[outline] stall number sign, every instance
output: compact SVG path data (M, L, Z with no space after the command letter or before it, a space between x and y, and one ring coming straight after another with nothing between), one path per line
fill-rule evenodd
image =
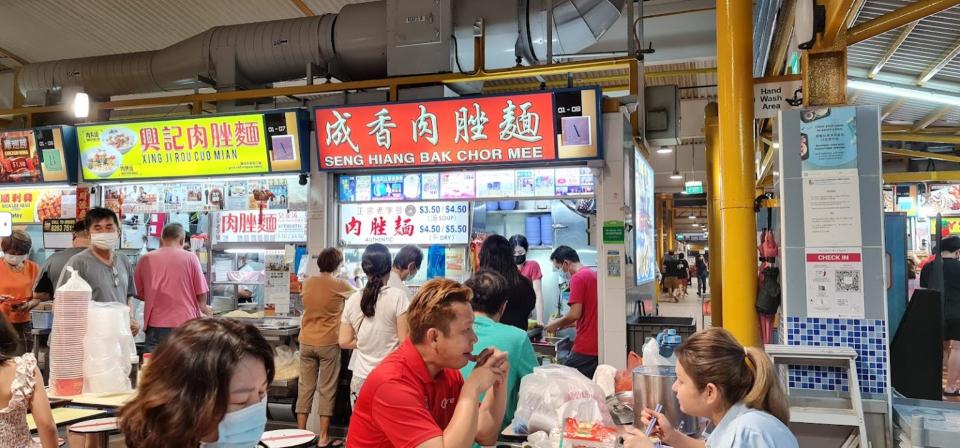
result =
M365 245L376 243L395 245L467 244L469 240L469 207L467 202L434 203L426 202L408 202L385 204L340 204L339 234L341 243L347 245Z
M217 219L217 241L221 243L250 242L300 242L306 240L307 228L307 217L305 211L263 210L261 215L261 211L235 212L220 212Z

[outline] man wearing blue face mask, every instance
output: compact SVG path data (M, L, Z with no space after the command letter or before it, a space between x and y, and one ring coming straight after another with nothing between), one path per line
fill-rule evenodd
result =
M212 448L252 448L258 446L267 425L267 389L275 374L272 348L254 326L234 320L201 318L190 321L175 330L158 347L149 366L143 370L137 396L119 411L119 425L127 446L133 448L197 447Z
M139 330L139 326L133 316L132 299L137 295L133 276L134 271L126 256L115 251L119 239L120 225L117 215L109 209L97 207L88 212L85 219L85 225L90 234L91 247L71 257L64 269L71 266L92 288L92 300L101 303L117 302L130 305L131 315L131 331L135 336ZM60 276L58 288L68 281L68 276Z

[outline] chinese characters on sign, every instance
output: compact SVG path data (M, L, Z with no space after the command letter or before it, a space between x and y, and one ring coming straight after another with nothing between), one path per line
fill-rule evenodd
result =
M555 160L557 153L553 108L553 92L533 94L431 101L371 106L346 106L339 108L319 108L315 110L321 169L345 169L369 167L397 167L517 162Z
M217 242L227 243L232 242L298 242L306 240L306 225L307 221L306 212L301 211L263 210L262 220L258 211L238 212L220 212L217 221Z
M78 137L84 178L90 180L160 178L214 175L254 174L270 172L268 157L269 142L264 127L264 116L256 114L150 122L78 126Z
M40 162L37 153L34 132L27 129L27 131L18 131L0 132L0 183L26 183L41 182Z
M421 245L438 244L466 244L469 240L469 208L467 202L434 203L416 202L392 204L340 204L340 242L347 245L365 245L373 243L389 244L417 244Z

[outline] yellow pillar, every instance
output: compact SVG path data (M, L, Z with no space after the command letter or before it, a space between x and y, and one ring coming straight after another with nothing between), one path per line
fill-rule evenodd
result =
M719 153L719 130L718 107L717 103L711 102L705 108L705 126L707 185L706 191L707 199L709 266L710 275L708 279L710 292L712 326L723 327L722 280L722 255L721 240L723 233L720 220L719 201L717 184L720 174Z
M667 242L667 251L676 251L676 237L674 225L675 212L673 196L668 194L665 198L665 223Z
M720 168L716 190L719 196L721 235L721 282L726 285L737 285L724 295L722 324L743 344L749 346L760 346L759 328L755 306L757 287L756 224L753 206L755 179L753 128L754 119L752 73L752 2L739 0L718 0L716 12L717 20L717 37L720 147L717 154Z

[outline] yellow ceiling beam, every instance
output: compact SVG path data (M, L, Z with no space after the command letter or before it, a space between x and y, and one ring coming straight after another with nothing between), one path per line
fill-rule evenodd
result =
M292 4L298 8L306 17L311 17L317 14L302 0L290 0Z
M917 80L917 84L921 86L930 80L952 61L960 52L960 39L952 45L953 46L941 55L936 62L926 69L923 73Z
M898 36L885 51L881 58L870 70L867 75L867 78L874 79L893 56L898 49L914 30L920 21L914 21L904 27Z
M853 12L854 0L821 0L820 3L825 7L826 13L826 22L822 38L817 41L816 48L820 49L832 48L834 45L847 29L848 18Z
M883 106L880 116L880 120L883 121L906 103L907 99L903 97L897 97L889 103Z
M917 132L922 133L943 134L960 132L960 126L937 126L935 127L928 127ZM882 124L882 132L886 133L891 132L913 132L914 125L906 124Z
M960 0L921 0L855 26L847 30L846 43L849 46L908 24L915 21L925 18L960 4Z
M925 151L919 151L899 148L883 147L882 149L882 153L903 157L912 158L922 158L952 162L960 163L960 156L949 154L932 153Z
M960 135L946 135L915 133L893 133L883 132L881 136L883 141L897 141L914 142L935 143L960 144Z
M925 172L905 172L883 173L883 182L887 184L921 183L924 182L960 182L960 171L929 171Z
M955 108L951 105L944 105L934 110L920 120L915 123L912 131L916 132L917 131L922 130L945 116Z

